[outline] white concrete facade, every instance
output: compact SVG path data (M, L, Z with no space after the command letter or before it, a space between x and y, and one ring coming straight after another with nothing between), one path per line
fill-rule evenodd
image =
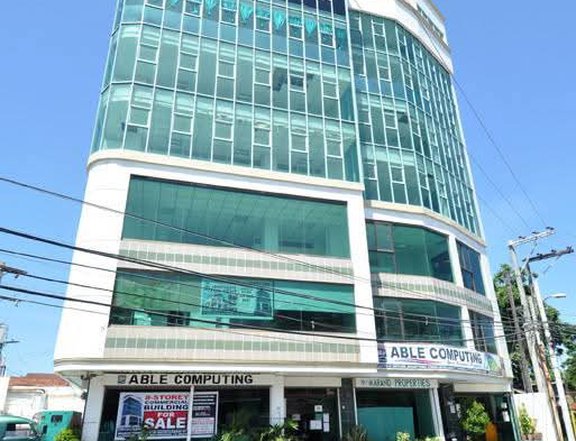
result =
M111 386L110 377L103 374L139 372L159 373L174 372L247 372L257 375L273 374L263 385L270 388L270 422L276 423L286 416L284 401L284 388L301 386L318 387L330 385L338 388L343 378L423 378L458 385L460 391L490 391L494 393L509 393L509 362L504 361L504 376L482 375L473 372L442 370L411 371L401 370L378 370L377 344L371 341L359 341L357 356L342 362L322 364L323 355L305 362L297 357L292 361L268 358L257 362L250 353L234 353L234 361L215 359L203 361L181 358L173 351L164 352L161 358L143 355L136 358L128 352L115 352L106 348L107 337L123 335L127 338L146 335L147 329L143 328L122 334L118 327L109 328L107 308L85 305L84 309L94 310L100 314L64 309L55 359L56 369L63 374L77 378L91 376L85 418L83 440L97 441L106 389ZM366 241L365 219L421 226L446 235L449 239L452 267L457 287L463 287L456 247L456 239L484 254L484 243L456 225L424 211L417 213L380 203L364 203L360 185L336 183L307 178L294 181L283 175L235 168L223 173L218 166L202 163L192 164L188 161L171 159L169 164L157 164L149 155L109 153L92 158L85 201L108 207L118 213L87 206L83 212L78 231L77 246L117 254L122 248L121 232L130 176L135 175L221 187L233 188L327 200L345 201L347 205L351 248L351 260L356 304L371 308L373 292L369 282L371 278ZM71 271L70 280L87 285L104 287L111 292L96 291L70 286L68 296L111 304L115 273L75 266ZM74 258L76 262L111 270L129 264L76 251ZM374 319L364 310L357 313L358 338L376 339ZM442 435L442 420L437 388L430 391L437 434ZM469 349L474 349L467 306L461 308L464 338ZM176 328L166 328L161 332L168 337L196 334L201 330L183 330ZM485 274L488 305L494 305L495 297L489 283L489 275ZM491 310L491 316L499 320L498 310ZM478 294L463 290L471 298ZM414 293L413 298L422 298L421 294ZM285 274L277 273L276 277L285 278ZM74 332L82 325L82 332ZM505 361L507 354L500 352ZM143 389L154 390L149 385ZM409 291L404 297L412 297ZM297 258L306 260L305 255Z

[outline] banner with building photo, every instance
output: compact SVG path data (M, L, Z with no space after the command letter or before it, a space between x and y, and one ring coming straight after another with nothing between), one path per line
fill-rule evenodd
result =
M201 298L201 314L204 316L211 316L219 318L261 320L272 320L274 312L274 294L273 283L269 281L249 281L245 280L240 284L222 282L204 278L202 279Z
M181 439L187 437L188 427L188 414L190 393L186 392L160 392L156 393L140 392L124 392L120 394L116 427L115 440L123 440L142 431L145 425L148 429L148 439ZM218 392L196 392L194 396L192 414L192 438L212 438L217 432Z
M458 348L444 345L397 343L381 343L378 345L379 369L403 369L407 368L445 370L460 370L478 372L482 372L493 375L502 375L502 363L500 358L496 355L463 348Z

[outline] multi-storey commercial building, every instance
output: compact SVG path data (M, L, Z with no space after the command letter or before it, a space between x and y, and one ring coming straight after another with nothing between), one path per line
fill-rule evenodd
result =
M55 359L56 370L71 379L83 379L88 390L83 441L119 439L146 420L166 438L207 437L239 420L254 427L293 418L305 439L335 441L357 424L366 426L371 441L388 441L400 430L418 437L437 435L462 440L458 419L471 396L485 403L504 440L511 436L507 409L511 374L485 252L485 246L451 77L452 67L442 14L429 0L119 0L88 167L86 199L79 226L76 245L99 253L75 252L68 295L112 307L89 304L63 312ZM189 434L185 414L193 385L195 405Z

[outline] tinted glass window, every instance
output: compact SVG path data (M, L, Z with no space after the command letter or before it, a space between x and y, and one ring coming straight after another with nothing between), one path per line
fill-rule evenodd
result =
M370 256L371 271L375 273L381 272L427 276L449 281L453 281L449 254L447 237L420 227L403 226L379 222L367 222L367 228L368 244Z
M126 216L124 223L123 238L173 242L217 246L242 246L272 252L304 254L347 258L350 256L346 204L238 191L234 190L133 177L130 184L126 212L136 214L145 220Z
M493 353L497 353L494 331L494 320L487 316L471 311L470 312L470 317L474 339L475 348L480 351Z
M308 331L352 333L356 330L353 287L348 285L237 278L216 279L182 274L149 272L119 272L117 276L110 323L120 325L190 327L213 328L233 328L245 325L273 330L282 329Z
M480 262L480 254L469 247L459 242L457 244L459 257L464 285L467 288L484 295L485 291Z
M377 338L391 341L442 342L448 344L463 345L460 317L460 308L443 303L425 300L383 298L378 297L373 300L376 310L376 318Z

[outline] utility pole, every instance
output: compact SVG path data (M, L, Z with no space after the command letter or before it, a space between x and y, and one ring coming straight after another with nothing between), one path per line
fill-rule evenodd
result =
M541 296L538 282L529 268L529 263L546 260L552 258L559 258L563 256L574 252L573 247L567 247L566 249L558 251L554 250L546 254L539 254L533 257L527 259L527 267L530 278L532 290L532 298L535 308L538 312L538 321L542 323L544 334L545 345L540 346L540 351L542 362L546 370L548 369L546 355L548 355L554 376L555 389L553 388L550 376L546 374L546 378L549 388L552 392L551 396L556 414L558 405L559 405L562 417L557 419L563 429L569 441L575 441L575 438L563 382L553 343L546 313L544 301Z
M512 269L514 273L518 291L519 291L523 312L524 321L523 325L526 338L526 342L535 379L538 392L546 392L546 383L540 366L536 343L536 336L534 330L534 322L531 308L528 302L523 280L522 277L523 270L519 267L516 249L518 246L537 241L550 236L555 232L553 228L548 228L542 232L535 232L531 235L526 237L521 237L508 243Z
M6 325L0 322L0 377L4 377L6 374L6 365L4 359L2 355L3 351L5 345L9 344L20 343L15 340L7 340L8 329Z
M521 338L522 332L518 318L512 285L512 275L509 273L505 275L505 282L514 325L514 331L517 338L517 346L520 353L520 366L522 377L522 382L524 390L526 393L532 392L532 382L528 367L528 362L526 358L526 346L525 341Z
M0 283L2 279L2 277L6 274L11 274L18 278L19 276L23 276L27 275L27 271L21 270L17 268L7 266L2 262L0 262Z
M6 366L2 355L3 351L5 345L9 344L20 343L15 340L7 340L7 333L8 327L4 324L0 323L0 377L5 376L6 372ZM27 274L25 271L15 268L7 266L2 262L0 262L0 283L1 285L2 277L6 274L13 274L16 278Z
M564 439L559 423L556 406L551 400L550 391L548 388L549 383L546 380L540 355L540 347L538 344L540 340L540 335L536 327L541 322L536 317L532 300L529 303L524 285L523 274L526 267L520 268L519 266L516 248L521 245L530 243L534 243L541 239L549 237L555 233L554 228L548 227L544 232L534 232L530 235L525 237L521 237L508 243L512 268L514 272L523 310L524 328L528 350L537 388L537 392L544 393L547 398L548 406L554 421L554 429L557 441Z

